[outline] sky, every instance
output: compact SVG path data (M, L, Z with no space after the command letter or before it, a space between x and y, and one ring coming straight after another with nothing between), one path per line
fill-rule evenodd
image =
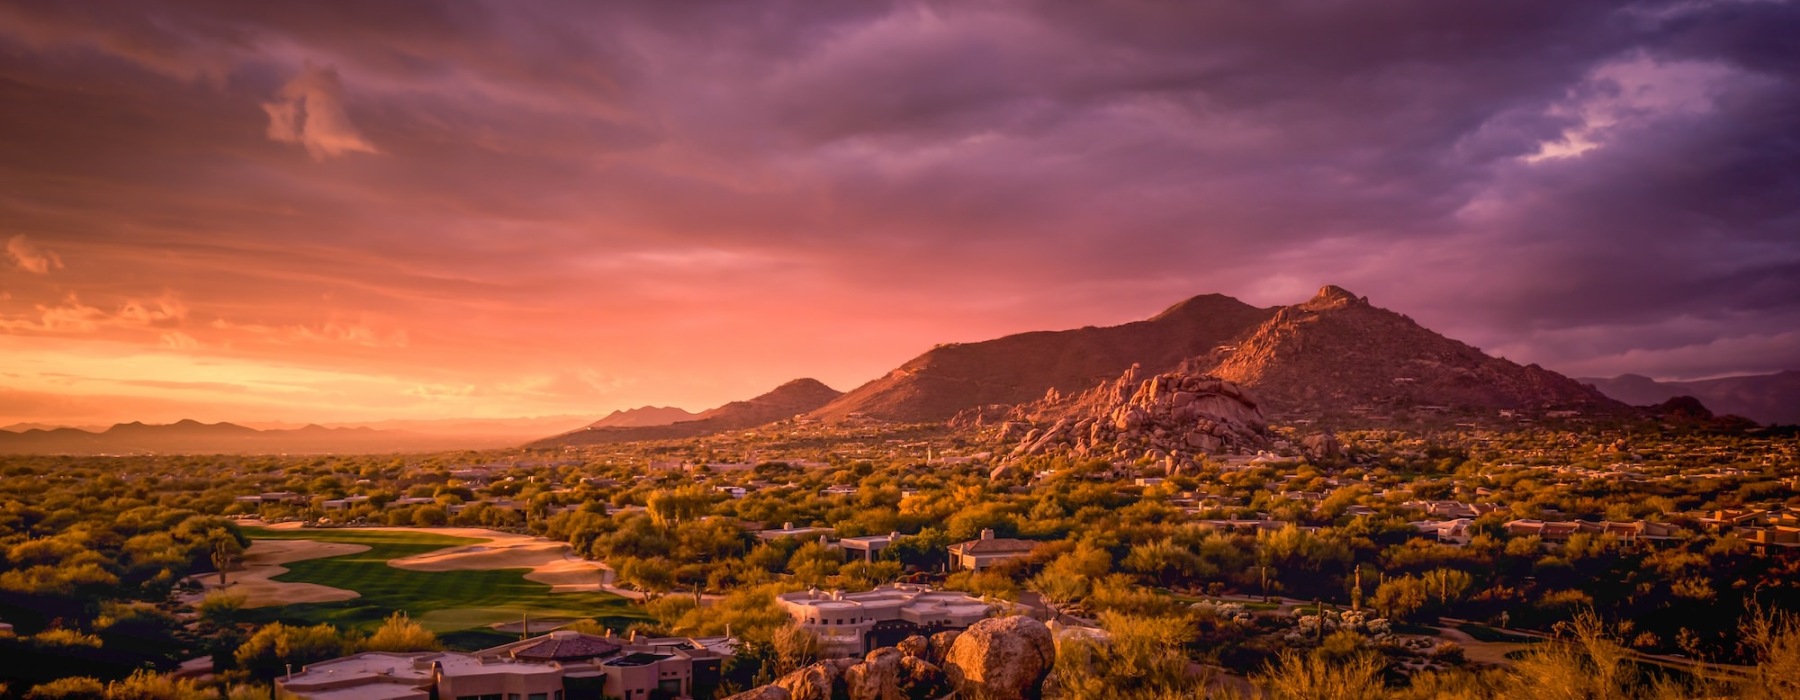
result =
M1329 282L1494 354L1582 377L1634 372L1671 380L1800 368L1800 3L1760 0L1655 2L1382 0L933 2L302 2L0 2L0 420L90 425L133 420L338 421L585 414L648 404L704 409L807 375L847 391L939 343L1142 319L1190 295L1219 292L1262 306L1298 303Z

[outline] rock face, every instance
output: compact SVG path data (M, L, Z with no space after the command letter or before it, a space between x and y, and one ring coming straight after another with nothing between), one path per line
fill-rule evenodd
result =
M1329 285L1309 301L1275 310L1275 315L1227 351L1203 359L1201 369L1256 391L1263 410L1271 416L1315 419L1330 424L1368 423L1368 418L1404 413L1425 415L1441 413L1493 417L1501 410L1528 412L1573 411L1583 415L1634 415L1631 409L1574 380L1534 365L1522 366L1438 334L1397 313L1370 305L1368 299Z
M1040 454L1072 453L1079 456L1133 459L1147 455L1182 467L1192 455L1254 452L1269 445L1267 425L1254 397L1237 384L1209 376L1178 370L1139 381L1135 366L1115 380L1070 399L1050 398L1021 410L1020 420L1001 424L998 435L1024 434L1008 456L1016 458Z
M1042 697L1043 685L1054 664L1055 650L1053 635L1043 623L1027 617L983 619L958 636L948 653L945 670L959 700L1037 700Z

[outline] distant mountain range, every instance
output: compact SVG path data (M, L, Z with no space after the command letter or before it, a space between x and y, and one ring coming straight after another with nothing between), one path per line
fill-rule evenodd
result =
M666 407L644 406L630 409L617 410L585 427L594 428L630 428L669 425L677 422L695 420L699 415L677 407Z
M552 447L667 439L683 439L760 426L813 411L840 397L841 393L812 378L792 380L762 395L745 401L735 401L699 414L692 419L661 425L637 426L613 426L599 425L620 414L611 416L585 428L530 443L527 447Z
M680 408L647 406L617 411L586 425L569 416L504 421L392 421L379 424L416 430L319 427L261 430L227 423L123 424L101 431L37 428L0 434L0 452L74 454L144 452L391 452L507 446L556 429L557 434L528 443L531 448L689 438L756 427L797 416L829 423L865 419L898 422L930 422L1016 415L1019 407L1089 391L1135 370L1137 377L1173 372L1221 378L1247 390L1246 396L1270 418L1347 425L1434 414L1462 419L1497 418L1504 412L1526 417L1562 413L1607 417L1660 416L1644 407L1691 394L1714 413L1739 415L1764 423L1800 423L1800 372L1688 382L1661 382L1640 376L1576 380L1534 365L1522 366L1436 333L1341 288L1327 285L1309 300L1288 307L1260 308L1217 294L1192 297L1146 320L1111 327L1023 333L981 342L940 345L846 394L811 379L793 380L762 395L694 414Z
M30 429L20 432L0 431L0 453L68 455L121 454L240 454L385 453L494 448L516 444L518 439L502 436L447 436L357 428L328 428L312 425L295 429L259 430L230 423L207 424L185 419L174 424L152 425L136 422L115 425L99 432L72 428Z
M1800 424L1800 371L1791 370L1772 374L1741 376L1692 381L1659 381L1642 375L1626 374L1611 378L1585 378L1578 380L1593 385L1608 396L1632 405L1645 406L1663 403L1676 396L1693 396L1714 414L1737 415L1762 423L1791 425Z

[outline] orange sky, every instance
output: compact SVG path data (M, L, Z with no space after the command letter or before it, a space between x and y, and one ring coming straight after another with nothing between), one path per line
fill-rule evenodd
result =
M1798 97L1788 42L1791 12L1769 3L1645 13L1581 2L1472 7L1414 0L1293 10L1282 4L938 3L248 3L216 1L0 3L0 423L104 424L132 420L329 421L590 414L646 404L707 408L807 375L847 391L938 343L1141 319L1185 297L1218 291L1263 306L1301 301L1323 283L1337 283L1488 351L1577 375L1705 376L1800 367L1800 244L1793 235Z

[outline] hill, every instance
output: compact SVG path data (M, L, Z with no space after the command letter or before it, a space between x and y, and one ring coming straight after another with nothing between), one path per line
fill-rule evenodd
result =
M1579 380L1593 385L1608 396L1629 404L1640 406L1659 404L1677 396L1693 396L1714 413L1741 416L1765 424L1800 424L1800 371L1790 370L1773 374L1738 376L1696 381L1660 381L1640 375L1626 374L1611 378L1584 378Z
M1294 418L1331 419L1439 412L1465 416L1492 416L1501 410L1532 412L1565 411L1605 415L1633 413L1628 407L1579 382L1535 365L1521 366L1428 330L1406 316L1371 305L1368 300L1335 286L1325 286L1312 300L1282 308L1234 348L1195 360L1198 369L1254 390L1262 408L1272 416Z
M812 378L792 380L753 399L732 402L698 414L695 419L663 425L631 427L592 426L530 443L528 447L555 447L667 439L683 439L754 427L790 418L815 410L840 397L841 393Z
M315 425L286 430L259 430L230 423L205 424L190 419L171 424L154 425L135 422L115 425L99 432L73 428L33 429L17 432L0 432L0 454L89 455L112 454L282 454L305 453L380 453L413 452L500 447L508 443L502 439L483 439L478 436L450 437L357 428L326 428Z
M1274 313L1222 295L1212 294L1190 298L1147 320L1109 327L1023 333L975 343L940 345L812 413L810 417L834 421L857 415L899 422L945 421L966 409L995 405L1013 406L1042 399L1051 389L1061 394L1075 394L1117 377L1136 364L1148 375L1171 370L1190 357L1206 353L1257 326Z
M677 422L693 420L700 416L678 407L666 407L644 406L636 408L615 411L585 427L599 428L614 427L624 428L669 425Z

